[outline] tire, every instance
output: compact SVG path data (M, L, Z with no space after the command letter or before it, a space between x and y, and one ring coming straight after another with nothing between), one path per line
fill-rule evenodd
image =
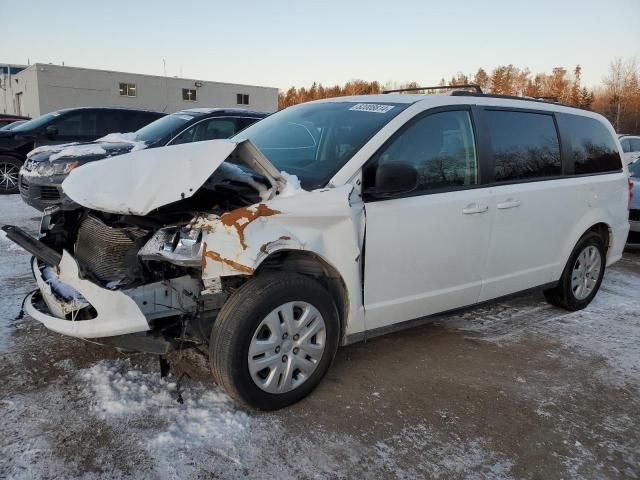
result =
M14 194L19 192L18 183L19 180L18 175L23 163L22 161L14 157L8 156L0 156L0 194Z
M604 242L601 236L594 232L587 232L578 242L569 258L559 282L555 287L544 292L545 298L551 304L572 311L584 309L593 299L599 290L605 272L606 256ZM596 275L593 269L589 273L588 268L582 270L577 267L581 264L587 265L587 262L578 262L579 258L585 254L589 257L590 252L594 252L599 258L599 269ZM577 283L584 281L583 286L587 283L592 286L590 292L584 289L576 291L576 283L572 284L572 280L575 275ZM583 271L588 278L584 280Z
M258 275L247 282L232 294L221 310L212 328L209 349L209 358L214 379L233 398L250 407L262 410L278 409L299 401L314 389L330 367L338 346L340 334L340 324L337 309L329 293L317 282L311 278L300 274L285 272L275 272ZM282 312L290 312L289 318L294 318L292 322L283 322ZM264 349L265 353L254 354ZM324 331L318 330L324 324ZM266 368L257 371L264 364Z

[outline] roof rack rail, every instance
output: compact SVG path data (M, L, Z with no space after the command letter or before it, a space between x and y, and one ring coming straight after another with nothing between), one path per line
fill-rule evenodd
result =
M431 90L441 90L445 89L449 90L468 89L474 89L476 94L483 94L482 90L480 85L474 84L465 84L461 85L436 86L424 87L417 87L398 89L391 90L387 90L382 92L384 94L396 93L405 92Z
M533 96L529 98L532 98L538 100L548 101L552 102L559 103L559 100L557 96ZM528 97L523 97L526 98Z
M464 91L455 91L450 93L453 96L479 96L491 98L497 98L513 100L528 101L533 102L548 103L552 102L560 105L575 108L579 108L572 105L568 105L560 103L556 97L546 97L538 96L534 97L530 96L520 96L499 94L483 93Z

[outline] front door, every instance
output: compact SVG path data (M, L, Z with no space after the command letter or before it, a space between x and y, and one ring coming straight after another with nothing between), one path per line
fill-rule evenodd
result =
M449 310L477 302L481 289L491 229L490 190L480 186L478 163L470 110L460 109L429 113L414 120L393 137L371 160L365 168L363 178L366 218L364 293L366 324L368 330ZM376 174L382 165L394 162L413 166L417 171L417 186L413 191L383 198L375 195L376 184L381 180Z

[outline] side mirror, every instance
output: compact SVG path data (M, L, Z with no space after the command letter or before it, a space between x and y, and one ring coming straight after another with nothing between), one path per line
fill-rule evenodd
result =
M50 125L46 127L44 131L46 136L50 138L51 139L55 138L58 134L58 130L56 126L54 125Z
M378 166L376 173L375 187L372 188L367 192L375 197L378 196L384 197L413 191L417 187L418 181L418 171L414 166L406 162L397 161L393 162L384 163Z

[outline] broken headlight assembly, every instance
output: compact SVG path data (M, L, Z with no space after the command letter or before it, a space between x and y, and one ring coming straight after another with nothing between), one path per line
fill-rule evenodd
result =
M202 251L203 247L202 242L203 237L202 230L198 228L170 227L159 229L154 235L141 249L138 254L139 258L146 261L151 260L166 261L179 266L188 267L201 267Z

